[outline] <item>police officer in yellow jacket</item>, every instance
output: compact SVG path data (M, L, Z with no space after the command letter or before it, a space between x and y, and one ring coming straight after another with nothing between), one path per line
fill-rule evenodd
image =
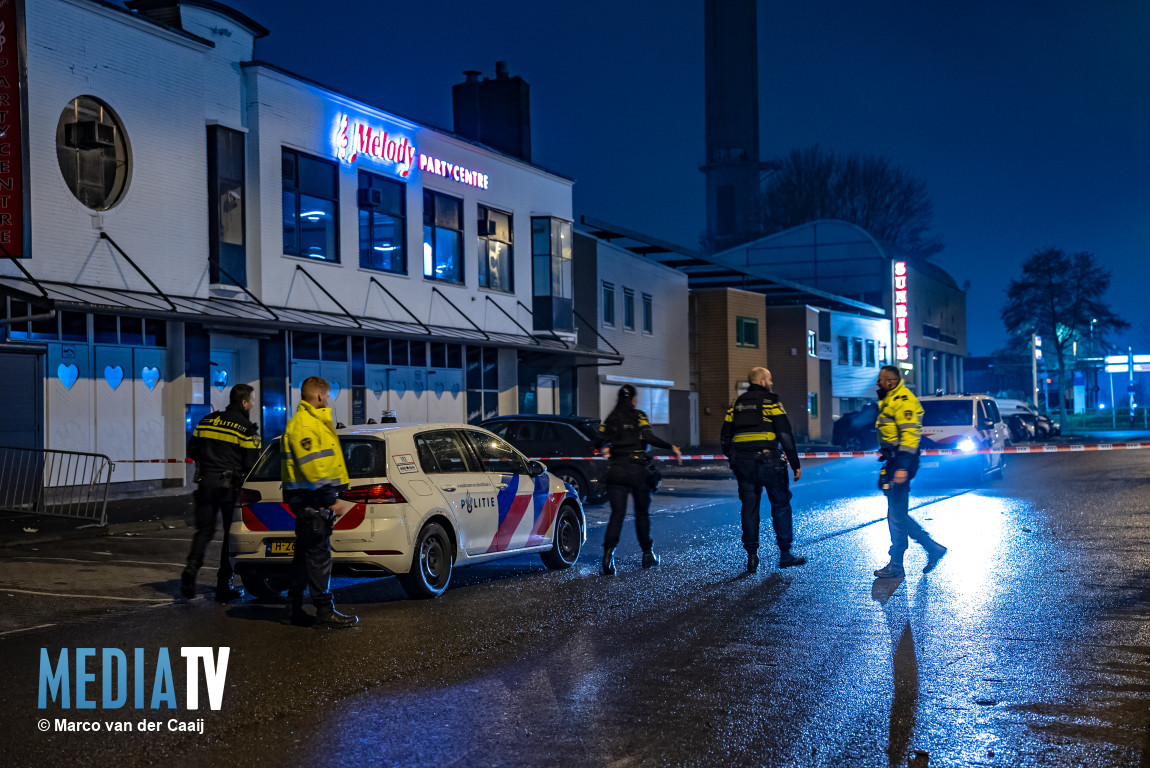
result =
M721 434L722 450L728 458L738 484L738 494L741 502L742 542L748 554L747 569L749 573L757 573L761 493L765 487L771 507L772 521L780 553L779 567L783 568L803 565L807 561L804 557L792 554L793 528L787 465L793 470L793 479L797 482L801 476L800 464L790 424L777 395L771 391L772 381L770 371L762 367L754 367L748 375L749 389L727 410Z
M923 573L931 572L948 549L932 540L928 533L909 515L909 483L917 471L923 410L917 398L903 383L899 369L889 365L880 369L878 380L879 411L876 422L883 468L880 474L880 486L888 498L887 520L892 542L889 563L873 573L877 578L899 578L904 576L903 558L911 537L927 551L927 562Z
M196 575L203 562L207 546L214 535L217 515L223 520L223 539L215 597L220 603L243 597L243 592L232 585L233 574L228 537L228 531L232 519L236 492L259 457L260 443L257 426L249 420L249 414L254 405L253 387L239 383L230 390L228 407L224 410L211 413L198 423L188 444L187 456L195 461L197 489L194 494L194 516L196 528L186 566L181 577L181 595L189 599L194 596Z
M334 609L334 598L329 589L331 566L330 536L334 520L345 512L345 503L339 500L338 493L350 483L342 452L328 405L330 386L323 378L309 377L301 384L301 402L286 428L281 445L281 475L285 498L295 518L296 537L289 592L292 625L334 628L352 627L358 622L357 616L341 614ZM303 610L303 591L306 584L316 611L314 619Z

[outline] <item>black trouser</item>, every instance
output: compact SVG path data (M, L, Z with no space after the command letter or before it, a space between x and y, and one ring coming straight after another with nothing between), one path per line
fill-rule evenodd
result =
M333 607L333 596L329 589L332 561L330 543L332 524L330 508L319 505L317 496L309 494L295 494L288 497L287 501L295 519L296 538L291 566L291 579L289 589L289 598L293 608L302 606L304 588L307 587L317 612L331 611Z
M762 490L766 490L771 509L773 527L780 553L789 553L793 539L792 509L790 503L792 495L789 489L789 473L788 466L784 459L775 453L737 451L732 455L731 466L738 484L738 495L741 502L742 542L748 553L758 552L759 544L760 509Z
M230 482L223 482L207 478L198 485L193 495L196 530L186 565L194 569L202 567L207 546L214 536L217 517L223 520L223 537L218 574L218 583L230 582L233 575L228 534L234 509L235 491Z
M611 513L605 535L604 546L610 549L616 547L619 541L626 512L628 495L633 496L636 532L639 543L644 552L650 551L652 547L649 516L650 492L646 462L627 459L612 459L609 463L607 475L607 493L611 507Z

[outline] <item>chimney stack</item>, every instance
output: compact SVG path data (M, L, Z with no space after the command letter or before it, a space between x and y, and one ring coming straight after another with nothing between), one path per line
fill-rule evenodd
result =
M526 161L531 162L531 139L529 105L529 85L518 76L510 77L506 61L497 61L495 67L496 78L479 80L480 71L470 70L464 72L465 81L453 86L454 133Z

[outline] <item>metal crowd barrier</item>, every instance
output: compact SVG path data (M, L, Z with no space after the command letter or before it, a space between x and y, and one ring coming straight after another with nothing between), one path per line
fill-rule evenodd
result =
M98 526L107 525L106 505L113 464L106 455L44 449L31 449L0 446L0 511L30 514L68 517L91 521Z

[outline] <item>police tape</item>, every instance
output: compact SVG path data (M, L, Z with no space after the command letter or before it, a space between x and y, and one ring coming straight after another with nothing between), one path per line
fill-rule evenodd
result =
M922 456L967 456L989 454L1031 454L1150 449L1150 442L1127 442L1122 443L1070 444L1047 444L1032 446L1013 446L996 449L983 449L967 451L960 449L923 449L918 454ZM797 453L800 459L878 457L880 451L809 451ZM608 461L608 456L550 456L531 458L537 461ZM684 454L680 458L685 461L725 461L729 458L722 454ZM176 459L117 460L113 463L173 463L177 464L194 463L192 458ZM666 461L675 460L674 455L656 455L651 458Z

